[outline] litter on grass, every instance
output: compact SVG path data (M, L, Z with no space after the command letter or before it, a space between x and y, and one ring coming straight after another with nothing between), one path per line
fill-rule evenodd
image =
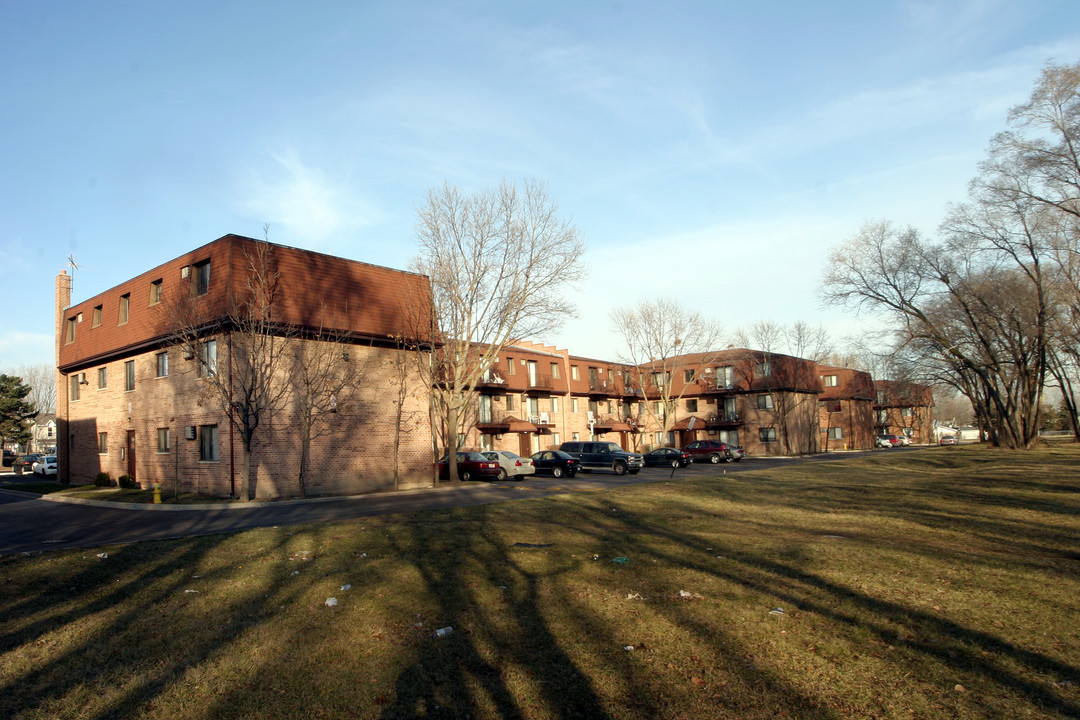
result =
M108 558L108 554L104 552L97 554L97 557L102 559L106 559Z
M437 629L433 636L440 638L444 638L452 634L453 630L452 626L448 626L441 628Z
M345 584L340 587L341 592L342 591L346 591L351 589L351 584Z
M701 595L695 592L691 592L684 590L680 590L678 594L680 598L689 599L700 599L703 597Z
M194 589L187 589L183 592L188 593L199 593L199 591Z
M620 556L612 559L610 562L620 564L629 564L629 558L625 556Z
M338 601L336 597L331 597L326 600L324 604L328 607L335 607L338 605Z
M779 607L775 607L769 611L769 614L776 615L784 615L785 613L783 609Z

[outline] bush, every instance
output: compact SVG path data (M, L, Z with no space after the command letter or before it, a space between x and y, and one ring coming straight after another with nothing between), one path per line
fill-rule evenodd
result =
M109 474L106 472L99 472L95 477L94 485L98 487L107 487L111 485L111 480Z
M119 487L123 489L136 489L139 487L136 481L130 475L124 474L118 478Z

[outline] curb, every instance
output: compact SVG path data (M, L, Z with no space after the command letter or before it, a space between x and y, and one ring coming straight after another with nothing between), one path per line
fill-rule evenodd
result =
M448 492L456 488L448 486L417 488L360 495L291 499L270 501L256 500L245 503L240 502L175 505L144 503L130 503L61 496L56 494L40 494L14 490L7 488L0 488L0 493L20 497L37 499L49 502L71 504L115 509L160 512L182 512L241 511L272 508L285 506L354 501L377 498L414 494L420 492Z

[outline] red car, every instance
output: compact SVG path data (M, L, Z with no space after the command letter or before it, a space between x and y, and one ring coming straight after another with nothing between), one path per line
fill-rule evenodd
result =
M458 478L462 481L468 481L472 479L486 479L493 480L498 479L501 469L499 463L489 460L479 453L475 452L459 451L456 455L456 459ZM439 479L449 479L449 467L448 456L444 456L438 463Z
M708 440L698 440L691 443L681 450L690 454L693 462L701 462L706 461L716 464L720 462L738 462L746 455L745 451L742 447L718 441Z

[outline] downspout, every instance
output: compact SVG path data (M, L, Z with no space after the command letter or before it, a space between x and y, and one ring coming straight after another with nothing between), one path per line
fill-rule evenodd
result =
M229 444L230 448L229 461L230 489L230 497L236 497L235 480L235 422L233 418L234 407L232 399L233 393L232 350L232 332L230 328L227 340L227 345L229 356L229 393L228 397L229 403Z

